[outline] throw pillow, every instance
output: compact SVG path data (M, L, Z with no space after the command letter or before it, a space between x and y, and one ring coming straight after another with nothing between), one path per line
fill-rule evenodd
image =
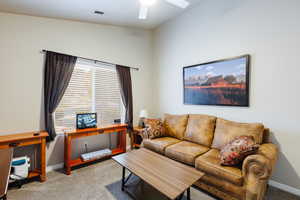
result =
M145 131L144 135L148 135L147 136L148 139L152 139L160 137L165 136L165 129L163 125L163 123L161 119L145 119L144 122L145 126L144 133Z
M238 136L222 148L220 154L220 161L221 165L230 166L237 165L241 163L247 155L253 154L258 150L259 146L259 145L255 143L255 140L253 136Z

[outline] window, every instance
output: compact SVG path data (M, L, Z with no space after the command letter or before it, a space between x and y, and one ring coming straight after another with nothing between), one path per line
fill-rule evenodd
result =
M59 133L68 129L72 129L76 127L76 113L91 112L97 112L98 122L99 126L113 123L114 119L122 119L123 105L121 100L119 84L117 73L114 65L95 64L82 60L78 60L75 66L70 82L62 99L54 114L56 131Z

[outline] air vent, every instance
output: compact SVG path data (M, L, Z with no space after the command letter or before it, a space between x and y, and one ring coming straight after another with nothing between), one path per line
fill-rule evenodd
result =
M94 10L94 14L100 15L104 15L104 13L105 12L101 11L96 10L95 12Z

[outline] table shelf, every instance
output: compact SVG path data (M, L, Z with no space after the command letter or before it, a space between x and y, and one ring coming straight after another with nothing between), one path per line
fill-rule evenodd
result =
M31 170L28 174L28 178L30 179L31 178L39 177L40 176L40 172L36 170L32 171Z
M82 158L78 158L70 161L70 165L71 167L75 167L81 165L91 163L96 161L105 159L110 158L115 155L117 155L125 152L124 151L124 150L120 148L117 148L112 150L112 155L103 157L98 159L99 158L95 159L88 160L86 161L82 160Z

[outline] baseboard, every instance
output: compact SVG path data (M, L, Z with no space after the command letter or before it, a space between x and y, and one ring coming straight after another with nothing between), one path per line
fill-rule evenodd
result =
M295 188L287 185L285 184L280 183L272 180L269 180L269 185L273 186L274 187L282 190L295 195L300 196L300 189Z
M61 169L64 167L64 163L59 163L59 164L47 166L46 170L47 174L48 172L56 170Z

